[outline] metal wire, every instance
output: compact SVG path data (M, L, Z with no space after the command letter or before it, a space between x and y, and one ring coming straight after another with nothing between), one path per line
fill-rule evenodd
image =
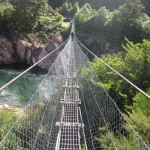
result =
M70 36L69 40L62 51L59 54L44 80L40 85L38 89L31 98L21 118L13 125L0 144L0 149L5 150L5 149L10 150L79 150L84 149L89 150L112 149L120 149L120 143L121 136L129 142L131 136L134 140L130 148L135 149L148 150L149 148L139 135L124 117L116 104L106 91L93 68L87 56L83 52L77 41ZM126 148L122 147L122 150Z

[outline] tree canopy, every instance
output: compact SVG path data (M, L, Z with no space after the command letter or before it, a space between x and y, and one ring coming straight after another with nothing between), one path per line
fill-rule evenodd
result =
M126 82L119 77L112 71L102 64L99 60L95 59L93 63L93 65L100 79L109 93L111 97L115 100L120 109L127 114L126 117L134 128L143 138L146 142L146 143L150 145L150 141L149 136L150 130L149 126L150 120L149 113L150 115L150 103L149 99L136 90ZM105 56L102 57L102 59L114 68L140 88L145 91L149 94L150 92L150 77L149 79L150 73L150 41L148 40L144 40L140 43L135 44L127 39L126 40L126 44L122 46L126 52L125 58L123 58L123 54L121 53ZM127 143L124 141L129 141L124 137L120 137L123 139L116 139L115 135L114 136L113 134L114 140L118 140L121 142L125 142L127 147L132 147L132 143L135 138L136 137L131 137L131 143ZM109 139L105 139L107 135L102 135L99 140L106 140L104 147L111 146L108 144L107 146L107 143ZM120 145L120 148L123 148L123 145Z
M39 31L40 30L44 30L52 31L58 25L59 27L59 22L63 21L61 15L57 12L56 12L48 5L48 1L46 0L40 0L42 1L34 0L25 0L27 1L19 0L3 0L0 5L0 28L2 32L30 32L35 30Z
M93 40L96 39L94 44L95 44L97 48L93 48L98 52L96 53L99 54L98 49L99 51L101 47L101 53L102 53L106 51L109 44L109 49L115 49L115 51L121 50L122 49L120 45L125 42L124 37L126 37L130 40L136 43L142 41L142 39L148 39L150 36L150 31L149 27L150 19L146 13L145 14L145 9L144 5L139 1L141 0L131 0L129 1L128 1L117 9L113 11L109 11L106 7L102 7L98 10L93 9L90 7L85 7L89 5L90 4L86 4L82 7L81 7L80 11L75 14L77 30L80 36L81 34L82 38L84 38L84 34L86 38L90 38L94 37ZM93 44L92 46L88 48L92 48Z

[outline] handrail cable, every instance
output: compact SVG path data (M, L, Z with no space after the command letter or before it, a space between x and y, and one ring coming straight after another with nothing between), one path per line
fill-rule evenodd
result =
M41 62L47 58L56 51L69 40L67 39L66 41L62 43L59 47L54 50L41 59L33 65L24 71L13 79L0 88L0 92L10 85L21 77L26 73L36 66Z
M123 79L131 85L145 96L149 99L150 99L150 95L149 95L138 87L125 77L116 70L110 66L110 65L105 62L100 58L92 52L78 40L78 39L76 36L77 41L90 53L94 56L109 68Z

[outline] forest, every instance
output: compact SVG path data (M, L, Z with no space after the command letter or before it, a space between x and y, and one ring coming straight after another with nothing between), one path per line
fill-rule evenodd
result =
M73 0L25 0L0 0L0 35L6 36L8 39L12 40L14 35L19 35L20 33L35 34L42 34L47 39L50 34L62 34L64 41L70 32L70 28L63 22L64 18L70 21L74 16L75 20L76 30L76 35L84 45L88 48L95 54L128 79L148 94L150 95L150 0ZM99 78L109 94L115 101L121 111L134 128L142 137L146 143L150 146L150 100L136 90L103 64L97 59L90 57L93 66ZM0 140L2 139L11 125L11 122L17 119L16 114L11 114L6 110L0 110ZM102 145L104 149L108 149L107 144L108 140L105 145ZM131 144L130 142L125 145L130 148ZM97 140L99 140L99 141L103 140L103 136ZM46 42L44 40L40 43Z

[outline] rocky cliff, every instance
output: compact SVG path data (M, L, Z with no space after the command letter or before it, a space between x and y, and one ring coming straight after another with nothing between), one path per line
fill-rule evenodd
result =
M30 65L34 64L49 53L55 49L60 45L62 41L62 37L60 35L58 36L54 35L50 37L49 40L48 44L44 45L40 45L35 42L27 42L27 40L19 39L19 38L13 41L11 41L6 38L2 36L0 36L0 65L12 64L19 63L24 63ZM49 68L52 64L57 56L59 52L59 51L52 55L47 59L39 64L38 66L41 68Z

